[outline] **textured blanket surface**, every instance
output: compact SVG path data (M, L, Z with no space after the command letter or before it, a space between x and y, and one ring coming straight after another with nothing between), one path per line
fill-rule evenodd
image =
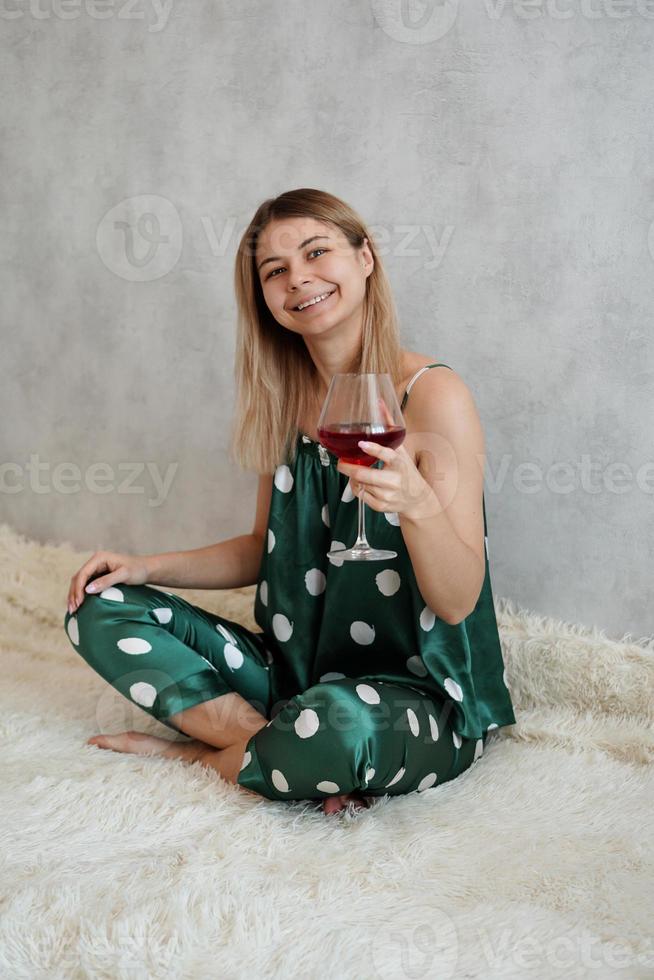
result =
M90 734L137 729L171 738L173 733L112 689L76 654L63 630L69 578L90 555L63 544L38 544L3 524L0 528L2 683L2 913L0 919L0 977L20 978L304 978L520 978L654 978L654 837L652 814L654 799L654 638L610 640L603 632L539 616L496 598L504 657L518 724L490 735L483 757L457 779L410 796L377 798L371 808L326 816L317 802L280 803L248 795L198 763L117 753L85 744ZM191 602L253 628L253 587L220 593L170 588Z

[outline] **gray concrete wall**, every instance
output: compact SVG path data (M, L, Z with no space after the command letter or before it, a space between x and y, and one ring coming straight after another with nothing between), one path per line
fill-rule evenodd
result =
M322 187L350 201L371 224L388 266L401 316L404 345L455 367L472 387L484 422L488 451L486 491L494 591L543 613L636 636L652 633L654 357L652 353L654 0L560 0L540 3L364 0L257 2L6 0L2 8L2 333L4 357L1 519L39 540L68 541L81 548L147 552L198 547L251 529L257 477L230 467L225 453L233 403L234 301L231 282L237 238L261 199L297 186Z

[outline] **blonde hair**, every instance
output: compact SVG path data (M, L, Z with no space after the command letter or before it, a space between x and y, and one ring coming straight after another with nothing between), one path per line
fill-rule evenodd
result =
M367 278L363 306L362 341L359 354L345 370L357 373L389 373L395 388L402 382L401 349L397 314L390 284L370 233L357 213L339 198L318 189L300 188L266 200L258 208L239 243L235 261L234 283L237 306L237 337L235 359L236 402L229 452L231 459L245 469L271 474L282 462L295 462L298 420L309 416L316 403L319 375L302 336L280 326L266 305L256 266L256 248L259 234L274 220L296 217L310 217L338 227L353 248L363 247L365 237L374 260L374 268Z

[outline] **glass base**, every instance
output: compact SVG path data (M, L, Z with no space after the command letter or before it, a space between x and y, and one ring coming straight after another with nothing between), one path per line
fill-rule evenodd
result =
M384 560L391 559L397 557L397 552L390 550L385 550L377 549L369 547L332 550L326 554L328 558L336 558L349 561Z

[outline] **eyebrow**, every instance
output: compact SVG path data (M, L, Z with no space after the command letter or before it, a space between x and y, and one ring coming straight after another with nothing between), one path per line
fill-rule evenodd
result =
M329 240L329 236L325 235L315 235L305 240L298 246L298 250L300 250L313 241L319 239L325 239ZM282 261L284 258L277 256L265 258L258 266L258 270L259 272L264 264L276 261Z

